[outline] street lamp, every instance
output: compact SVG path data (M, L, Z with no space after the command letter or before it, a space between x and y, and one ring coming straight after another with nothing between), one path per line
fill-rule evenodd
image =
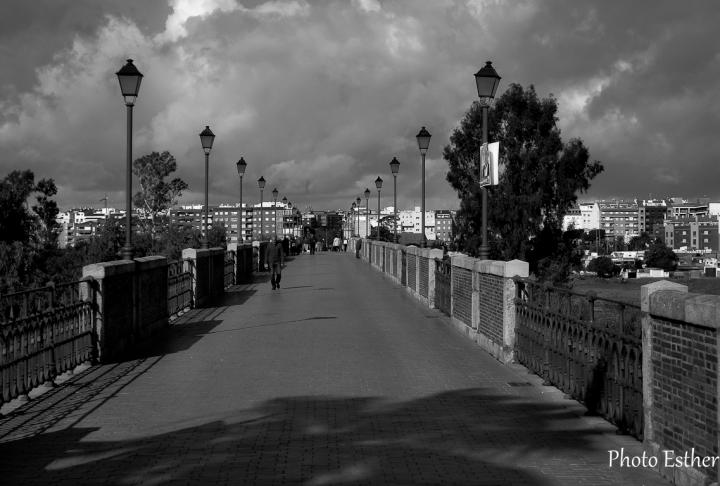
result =
M263 230L263 190L265 186L266 182L262 175L258 180L258 186L260 190L260 212L259 216L260 226L260 237L259 241L261 241L264 235Z
M486 147L488 135L487 130L488 123L487 118L489 100L494 98L499 82L501 78L494 69L491 62L487 61L485 66L478 71L475 75L477 89L481 104L483 129L482 130L482 146ZM482 220L481 229L482 241L479 250L479 259L484 260L488 259L489 255L488 239L487 234L487 209L488 205L487 188L483 186L481 187L482 207Z
M239 203L240 203L239 208L238 235L239 241L241 242L245 239L243 238L244 224L244 212L242 207L242 203L243 177L246 170L247 164L242 156L241 158L236 164L238 173L240 180L239 192L240 196Z
M357 206L355 202L353 202L351 206L352 213L351 214L352 219L353 219L351 227L351 236L355 237L355 226L356 228L355 221L356 220L355 211Z
M394 179L394 205L393 203L394 211L393 215L394 217L394 243L398 243L397 230L397 176L399 169L400 164L398 160L394 157L390 163L391 171L393 175Z
M273 197L274 201L273 207L274 209L274 239L277 240L277 202L278 192L277 188L274 188L272 192Z
M121 251L124 260L132 260L133 253L131 227L132 221L132 204L131 200L132 196L132 119L133 107L138 94L143 75L137 69L133 63L133 59L127 59L127 63L116 73L121 88L121 92L126 105L127 121L126 185L126 233L125 244Z
M356 200L357 208L357 236L360 237L360 210L361 198L357 196Z
M201 144L205 154L205 200L204 223L204 234L201 246L201 248L206 249L208 248L208 188L209 162L209 156L215 136L207 125L204 130L199 135L201 140Z
M378 206L377 219L378 217L377 224L377 229L376 240L380 242L380 192L382 187L383 181L379 176L378 177L375 181L375 183L378 193Z
M367 187L364 193L366 201L366 238L370 238L369 229L369 201L370 191Z
M422 243L422 247L426 247L425 238L425 157L429 146L431 135L423 125L420 131L416 136L422 159L421 174L421 194L422 192L421 201L421 223Z
M288 201L287 197L284 196L282 200L283 205L284 205L281 222L281 236L284 236L285 232L285 228L284 224L285 220L284 218L285 214L285 210L287 209Z

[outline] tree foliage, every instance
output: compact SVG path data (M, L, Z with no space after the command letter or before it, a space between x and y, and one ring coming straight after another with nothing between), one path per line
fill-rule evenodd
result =
M674 251L661 242L656 242L649 247L649 248L645 253L645 261L647 267L659 268L668 271L672 271L677 268L678 258Z
M133 163L133 172L139 181L139 191L133 196L133 204L146 216L139 221L144 225L144 229L154 235L159 231L161 225L166 222L167 218L160 220L159 216L166 215L172 205L176 204L183 191L189 187L181 178L175 178L168 182L164 180L178 168L175 158L167 150L161 153L154 152L137 159Z
M557 267L547 262L563 257L558 252L573 252L572 245L565 244L562 239L562 218L577 199L577 194L586 191L590 186L590 181L604 169L599 161L590 161L589 151L580 139L573 139L563 144L557 124L557 101L551 96L539 100L533 85L526 89L514 83L488 110L488 141L500 141L500 178L498 186L488 187L488 232L491 257L505 260L520 259L528 261L532 272L546 278L545 271ZM459 242L463 251L476 256L480 244L481 218L481 190L477 182L479 166L477 158L482 140L482 106L477 102L471 107L452 134L443 154L449 165L447 180L458 193L461 203L457 218Z
M613 262L612 259L606 256L601 256L590 261L588 265L588 271L596 272L598 277L604 278L611 277L616 274L619 270Z

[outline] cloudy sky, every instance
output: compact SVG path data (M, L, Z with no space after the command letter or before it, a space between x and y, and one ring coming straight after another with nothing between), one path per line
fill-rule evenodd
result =
M385 205L391 205L392 181L388 163L394 155L401 161L397 198L401 208L420 204L420 160L414 136L424 124L433 135L426 165L427 206L456 208L457 198L445 180L447 166L441 155L451 132L477 95L472 74L489 59L502 77L500 92L512 82L535 86L540 96L554 95L559 101L562 138L580 137L605 168L585 198L681 196L720 198L720 41L717 34L720 10L716 1L618 0L170 0L2 0L0 12L0 177L17 168L31 168L38 177L52 177L58 185L60 206L96 205L106 192L112 206L124 206L126 118L115 72L131 57L145 76L134 112L134 158L153 151L169 150L178 160L178 175L191 185L181 202L201 202L204 185L204 157L197 134L208 124L217 136L211 156L210 203L237 201L239 184L235 163L242 155L248 163L244 184L244 201L258 200L257 178L261 176L293 203L318 209L347 208L356 197L380 175L385 181Z

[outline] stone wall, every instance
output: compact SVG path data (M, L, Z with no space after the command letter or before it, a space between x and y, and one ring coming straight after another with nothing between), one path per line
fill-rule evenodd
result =
M643 316L643 378L644 442L648 456L658 457L657 469L663 476L680 485L702 485L717 481L719 464L712 465L711 460L718 457L718 400L720 396L718 388L718 327L720 323L720 296L687 293L687 286L665 281L642 286L641 301Z
M509 362L514 358L515 323L515 283L511 277L528 277L528 263L517 260L509 262L483 261L462 255L451 257L450 296L450 319L457 328L502 362ZM435 307L436 284L435 279L435 260L443 258L443 250L403 246L390 243L363 239L362 244L362 258L374 268L389 276L398 283L403 284L410 294L431 308ZM405 276L402 275L402 257L403 251L406 255ZM397 265L388 264L393 254Z

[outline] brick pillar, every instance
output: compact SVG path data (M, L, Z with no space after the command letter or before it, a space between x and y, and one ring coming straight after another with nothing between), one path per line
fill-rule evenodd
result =
M105 363L118 358L126 351L130 349L136 309L134 286L135 261L120 260L116 261L91 264L83 267L83 278L90 277L94 279L97 310L95 314L94 332L97 338L97 355L100 362Z
M213 305L224 294L224 249L220 248L200 249L182 249L182 258L190 261L191 271L193 278L193 284L195 303L195 307L205 307Z

